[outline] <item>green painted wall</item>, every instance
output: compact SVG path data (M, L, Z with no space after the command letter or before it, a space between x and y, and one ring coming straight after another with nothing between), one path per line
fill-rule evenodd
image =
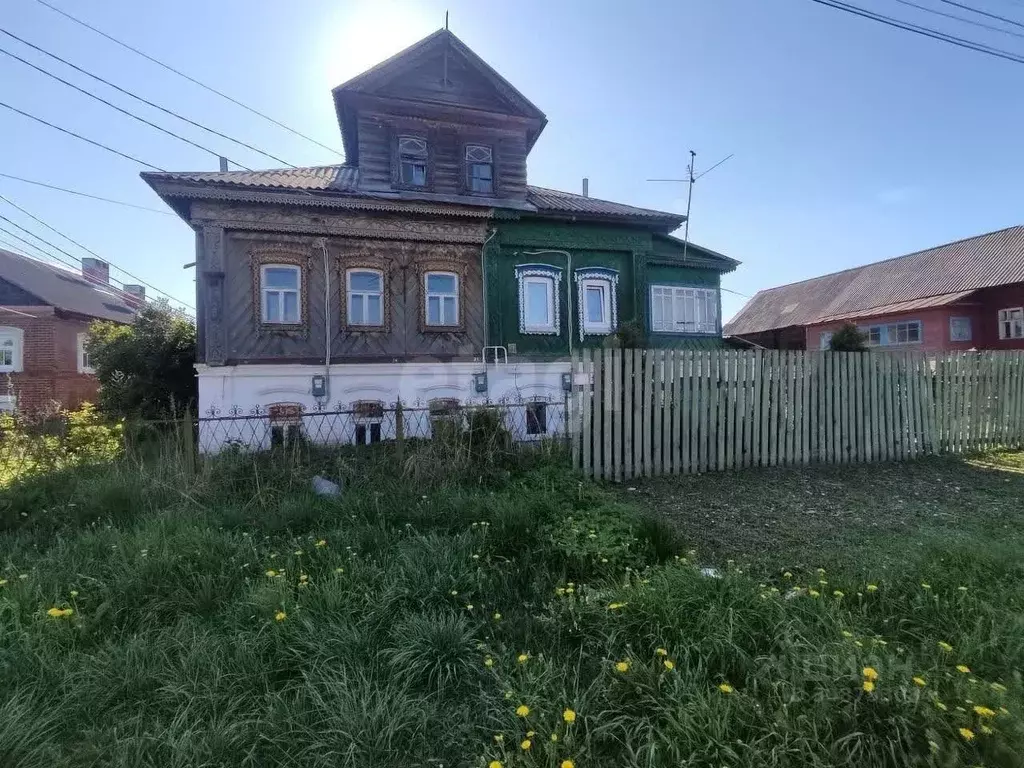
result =
M720 337L650 334L647 321L650 283L660 283L719 286L721 272L715 268L675 265L670 262L681 257L675 243L662 241L643 229L596 225L540 219L497 222L497 232L486 247L488 345L514 346L509 356L542 359L568 356L570 349L569 333L573 333L570 348L603 347L606 336L586 336L582 344L579 337L577 287L572 275L578 268L603 267L617 270L619 277L617 287L618 325L634 320L641 324L649 345L666 348L705 348L722 345ZM515 267L523 264L546 264L563 269L558 295L560 326L558 335L521 334L519 328L518 285ZM571 273L564 253L537 254L532 252L546 249L567 251L571 258ZM572 318L568 316L567 286L571 293Z

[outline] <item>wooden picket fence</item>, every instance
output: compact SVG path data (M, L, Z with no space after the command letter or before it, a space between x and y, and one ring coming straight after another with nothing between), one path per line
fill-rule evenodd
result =
M588 476L616 480L655 475L727 470L739 467L904 460L931 454L973 452L997 447L1024 448L1024 351L932 354L896 352L851 353L717 350L705 351L586 349L574 353L570 444L575 466Z

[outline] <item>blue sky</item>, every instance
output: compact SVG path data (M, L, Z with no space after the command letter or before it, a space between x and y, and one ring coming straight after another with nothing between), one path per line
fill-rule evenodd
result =
M685 210L685 186L648 183L647 178L684 175L690 147L698 152L698 171L733 152L736 156L696 184L690 238L744 262L723 284L741 294L1022 222L1024 67L895 30L803 0L673 0L641 2L522 0L517 3L361 0L182 0L142 4L125 0L50 0L68 11L338 150L341 146L329 89L441 26L447 8L452 30L548 114L549 124L530 157L529 182L576 192L587 175L593 196L668 210ZM151 99L298 165L325 164L341 159L158 68L30 0L4 0L0 26ZM178 218L106 205L0 178L0 193L155 286L193 304L193 273L181 267L195 258L192 231ZM135 122L0 55L0 99L169 170L216 169L217 159ZM163 205L138 177L141 167L0 109L0 172L155 207ZM1024 39L990 33L919 12L888 0L854 0L864 7L1024 53ZM103 95L253 168L274 165L267 160L104 90ZM979 7L1024 21L1024 0L968 0ZM0 212L79 255L85 255L0 202ZM6 37L0 45L50 69L60 68ZM745 299L727 292L722 298L727 318ZM60 67L63 77L98 91L103 88ZM966 13L934 0L916 1L947 12Z

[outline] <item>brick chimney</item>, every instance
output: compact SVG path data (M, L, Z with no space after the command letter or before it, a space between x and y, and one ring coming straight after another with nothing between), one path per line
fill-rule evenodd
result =
M83 278L89 282L99 285L105 286L109 286L109 264L102 260L90 257L84 257L81 261L82 266L81 269Z
M138 309L141 305L145 303L145 298L146 290L144 286L137 284L123 284L124 302L134 309Z

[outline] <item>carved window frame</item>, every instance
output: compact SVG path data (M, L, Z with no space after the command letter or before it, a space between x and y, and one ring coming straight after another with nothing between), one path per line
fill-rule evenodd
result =
M619 274L617 270L601 267L575 269L575 278L577 286L577 318L579 333L579 340L583 342L586 336L606 336L614 333L618 325L617 307L618 301L618 289ZM587 329L585 300L587 286L599 283L606 286L608 302L610 312L609 325L598 330L591 330Z
M270 333L292 336L307 337L309 332L309 278L311 250L302 246L286 244L277 244L253 248L249 253L252 288L252 313L258 337ZM275 265L293 266L299 268L299 323L271 323L263 321L262 295L262 275L264 267Z
M436 138L430 131L419 128L414 128L407 125L398 124L393 126L391 132L391 165L392 187L396 189L421 192L434 192L435 176ZM422 141L426 144L426 154L424 161L426 168L426 183L422 185L409 184L404 182L402 176L402 157L400 146L402 139L414 139Z
M340 329L350 334L385 334L390 333L392 326L391 312L392 308L392 296L391 283L393 272L393 264L390 260L365 253L354 253L337 259L337 271L340 288L340 314L339 321ZM380 273L382 280L382 324L377 326L349 324L349 307L348 274L353 271L371 271Z
M561 284L563 271L560 267L544 264L523 264L516 267L516 275L518 287L518 299L519 333L526 335L560 335L560 306ZM552 321L551 326L533 326L529 324L526 312L526 285L530 280L539 278L549 280L551 287Z
M468 266L465 261L451 258L435 258L423 258L416 262L416 293L415 300L418 305L418 323L420 333L465 333L465 315L467 275ZM456 325L428 325L427 320L426 280L428 273L442 273L455 274L457 281L457 292L456 309L457 321Z

